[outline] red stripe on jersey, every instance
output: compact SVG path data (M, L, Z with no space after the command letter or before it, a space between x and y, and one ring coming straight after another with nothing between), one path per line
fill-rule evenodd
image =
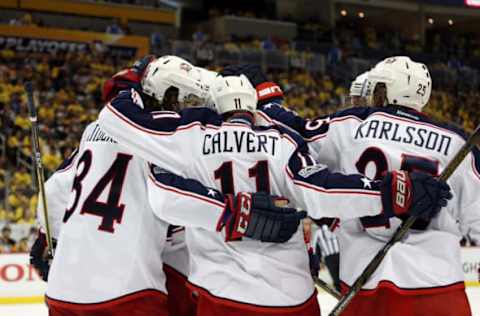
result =
M328 123L329 125L333 123L336 123L351 119L355 120L359 122L362 122L362 120L356 116L348 115L347 116L336 118L331 119ZM327 132L308 138L304 138L309 142L318 140L323 138L327 136L328 132L327 130ZM321 127L322 125L318 126Z
M200 121L195 121L185 125L181 125L175 128L175 130L170 132L158 131L146 128L139 125L132 121L126 117L120 112L113 107L112 107L110 103L107 103L106 107L115 115L128 124L133 127L147 133L157 135L165 135L167 136L175 134L178 131L186 130L197 126L202 129L213 129L217 130L222 127L210 124L203 125ZM153 119L168 118L181 118L181 116L175 112L168 112L165 114L160 114L161 112L157 111L157 113L152 116ZM250 126L245 124L239 123L231 123L223 122L221 126L247 127L250 128ZM170 114L174 113L176 114Z
M216 303L216 304L229 306L243 310L262 313L262 315L272 313L272 315L283 315L283 313L292 313L298 310L302 310L306 305L311 304L313 300L316 300L317 292L315 288L312 294L305 302L292 306L269 306L259 305L248 303L236 301L226 298L219 297L212 294L207 290L200 286L194 284L187 280L187 287L193 292L197 292L208 297L208 298Z
M177 233L185 230L185 227L177 227L179 228L172 229L172 233Z
M359 118L355 116L351 115L347 115L347 116L335 118L331 119L328 123L333 123L340 122L345 120L352 119L356 120L360 122L362 122L363 121Z
M125 303L129 301L136 300L140 298L149 296L158 297L162 299L166 299L167 294L155 289L145 289L139 291L128 294L115 298L109 300L96 303L81 303L69 302L56 299L50 297L45 294L46 301L48 306L54 306L66 308L73 310L105 309L116 305Z
M186 130L196 126L200 126L202 129L202 126L200 122L193 122L189 124L180 126L175 129L174 131L170 132L165 132L157 131L145 128L135 123L116 110L116 109L112 107L110 103L107 103L106 107L115 115L123 121L135 128L147 133L157 135L164 135L166 136L175 134L177 131Z
M258 110L259 111L255 112L268 122L270 123L274 123L274 120L273 120L267 115L262 111Z
M460 290L465 289L465 285L463 281L457 282L452 284L434 287L424 288L402 288L395 285L392 281L386 280L380 281L375 289L361 289L358 294L364 296L370 296L375 295L378 290L382 288L388 288L402 295L427 295L436 294L449 291ZM349 286L345 282L341 281L341 290L342 294L348 293Z
M192 197L203 201L214 205L222 208L223 209L225 208L225 204L205 197L191 192L181 190L177 188L170 186L168 186L159 182L150 175L149 174L149 178L154 182L154 184L161 188L178 194Z
M270 118L268 115L263 112L259 110L256 113L266 120L266 121L272 125L278 125L286 129L291 130L297 132L296 130L289 126L285 124L280 121ZM282 135L284 134L279 132L280 131L274 130L277 132Z

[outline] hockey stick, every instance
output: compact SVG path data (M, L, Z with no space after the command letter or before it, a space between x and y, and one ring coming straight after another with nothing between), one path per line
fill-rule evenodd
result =
M34 102L33 93L33 87L31 82L26 82L24 86L25 90L27 94L27 102L29 110L30 116L29 118L31 123L32 139L33 160L35 167L39 190L43 206L43 215L45 219L45 226L47 241L48 252L49 258L53 258L54 253L51 232L49 223L46 197L45 192L44 181L44 172L41 157L38 132L37 117L36 110Z
M387 253L394 244L402 239L416 220L416 217L411 216L399 227L391 238L375 256L370 262L353 284L348 292L337 304L328 316L337 316L341 314L367 281L376 270L383 260ZM475 145L480 144L480 125L479 125L465 143L448 164L441 174L439 179L445 181L449 178Z
M317 277L314 276L313 278L315 285L322 289L326 292L334 297L338 300L342 299L341 298L341 293L321 279Z

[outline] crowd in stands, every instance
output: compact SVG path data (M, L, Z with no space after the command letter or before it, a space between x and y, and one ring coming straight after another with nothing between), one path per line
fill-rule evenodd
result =
M27 232L15 239L12 235L12 229L8 224L1 227L0 238L0 254L5 253L20 253L29 252L29 250L33 244L38 234L38 229L33 225L29 228Z
M93 50L89 53L65 53L49 54L17 52L6 49L0 51L0 136L5 139L5 150L0 152L0 224L9 223L19 223L34 224L37 199L35 192L35 182L30 166L31 160L30 128L23 85L25 81L30 80L34 82L38 107L41 144L43 160L47 173L52 173L58 166L76 147L86 124L94 120L102 106L101 95L101 88L105 79L132 62L130 59L110 54L108 50ZM341 67L327 67L327 73L312 73L300 62L310 55L309 51L299 52L292 48L291 43L277 41L269 43L245 40L224 42L225 47L234 50L248 47L266 50L265 45L272 45L288 54L291 66L288 71L270 70L269 74L274 82L278 82L285 92L287 105L304 117L314 117L327 114L345 107L345 98L348 93L348 83L356 74L337 73ZM434 88L427 112L437 119L457 124L470 132L479 122L477 106L480 102L480 94L477 89L458 88L461 83L460 76L453 82L442 85L436 84L433 74ZM28 235L12 243L8 226L3 226L0 242L0 252L24 251L29 239ZM208 36L199 30L193 37L194 42L201 47L209 45ZM342 64L349 60L345 52L328 64ZM216 67L213 56L207 56L203 61L202 66ZM339 51L347 52L345 48L338 46ZM432 67L447 67L443 64Z
M87 124L95 119L101 106L101 87L104 80L121 68L130 63L130 60L123 59L105 54L60 54L56 55L23 53L4 50L0 52L0 122L1 134L5 140L5 149L0 158L0 223L19 223L34 224L37 199L35 192L35 183L31 168L31 135L23 83L29 80L34 82L37 103L43 164L48 174L52 173L59 165L77 146L84 128ZM5 241L0 240L0 252ZM18 246L10 249L24 249Z

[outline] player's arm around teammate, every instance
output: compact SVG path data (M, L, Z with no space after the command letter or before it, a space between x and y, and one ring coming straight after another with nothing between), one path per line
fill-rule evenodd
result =
M360 175L346 175L332 172L324 165L316 164L309 154L307 145L304 141L302 146L289 162L287 173L297 191L298 205L305 209L311 210L311 206L319 203L323 205L325 211L334 213L330 217L340 217L351 218L377 215L383 212L388 216L398 215L409 212L416 215L428 217L434 216L445 203L449 196L449 189L447 185L439 182L428 176L415 174L411 175L400 172L394 172L388 175L383 182L372 182ZM205 129L215 129L221 122L221 117L212 110L205 108L191 108L179 113L165 112L152 113L144 110L134 94L125 92L115 99L102 110L99 117L99 122L107 132L115 137L120 143L144 158L175 173L180 173L189 166L190 147L185 144L202 144ZM405 204L396 204L393 198L396 194L406 194L412 199ZM357 205L356 212L350 212L348 205ZM407 192L399 193L397 189L403 189L407 184ZM327 216L312 214L311 217L317 218ZM424 198L431 196L428 201L420 203ZM428 192L433 194L426 196L420 192ZM335 214L344 207L340 216ZM334 195L339 199L331 199Z

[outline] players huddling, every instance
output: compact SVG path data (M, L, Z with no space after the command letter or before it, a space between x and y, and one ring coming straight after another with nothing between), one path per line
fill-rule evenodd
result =
M426 66L412 61L407 57L392 57L379 63L351 87L356 104L370 107L356 107L314 120L307 120L284 108L282 90L274 83L269 81L258 66L233 64L218 74L196 67L176 56L149 57L108 79L104 90L105 106L98 118L85 129L78 150L64 162L46 184L50 221L57 244L51 267L45 256L45 239L41 235L32 249L32 261L48 282L46 297L50 315L234 315L318 316L320 312L300 221L307 215L315 221L338 217L340 223L335 231L340 247L339 279L344 292L406 217L413 215L419 218L407 238L395 246L343 315L471 315L463 284L458 240L464 230L479 232L480 217L473 212L480 202L473 192L479 180L480 161L476 150L470 154L447 184L436 178L464 141L464 134L456 129L434 122L421 113L430 96L432 82Z

